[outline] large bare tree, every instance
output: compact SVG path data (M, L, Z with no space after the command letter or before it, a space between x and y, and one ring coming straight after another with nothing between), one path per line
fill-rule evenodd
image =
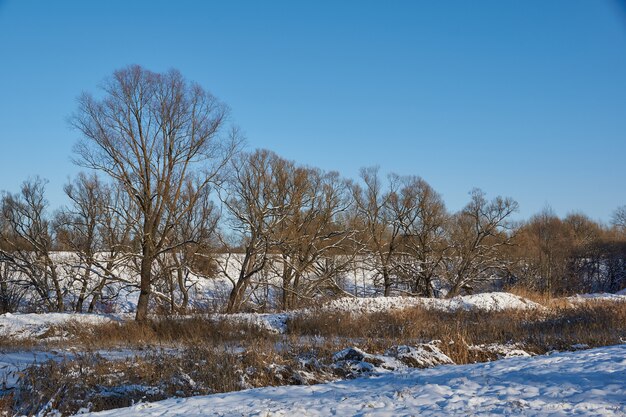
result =
M122 185L124 190L138 208L139 220L135 235L140 244L140 278L136 320L143 321L147 319L156 260L161 254L180 248L190 242L175 240L174 229L195 205L199 197L191 195L183 205L180 198L190 180L195 182L198 196L217 178L219 172L236 148L236 134L232 133L226 141L223 134L228 111L226 106L198 85L187 81L175 69L165 73L155 73L138 66L131 66L115 72L102 86L103 94L100 99L86 93L80 97L78 109L71 119L72 125L84 136L76 146L76 161L79 165L104 172Z

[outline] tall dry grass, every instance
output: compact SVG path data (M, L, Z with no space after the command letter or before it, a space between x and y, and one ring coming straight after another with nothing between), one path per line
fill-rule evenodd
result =
M288 322L288 331L290 335L313 336L334 339L348 339L358 341L370 347L379 345L423 343L440 339L443 351L457 363L467 363L481 360L480 355L470 349L471 346L495 343L504 344L520 344L532 353L543 353L553 350L568 350L574 345L603 346L620 343L626 339L626 303L600 302L589 302L575 306L556 307L545 310L514 310L495 312L470 311L442 312L419 307L385 313L363 314L320 312L314 315L296 317Z

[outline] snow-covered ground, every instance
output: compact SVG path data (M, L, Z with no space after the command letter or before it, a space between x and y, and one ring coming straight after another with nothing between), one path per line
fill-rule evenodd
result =
M510 309L526 309L543 308L539 304L510 293L500 292L491 292L464 296L460 296L449 299L443 299L416 297L397 297L341 298L330 302L322 307L323 310L342 311L356 313L374 313L417 306L422 306L426 308L450 312L462 310L500 311Z
M51 359L61 358L61 355L53 352L41 351L20 351L16 352L0 352L0 393L5 389L15 387L21 371L35 363L41 363Z
M626 302L626 290L624 290L616 294L606 293L601 293L583 294L567 297L566 300L571 303L576 304L582 303L590 301L601 301L622 302Z
M129 417L148 416L172 417L177 416L374 416L467 416L471 415L542 416L626 416L626 344L588 350L525 358L506 359L493 362L459 366L451 365L422 370L388 373L373 377L311 386L291 386L264 388L199 397L170 399L154 403L141 403L129 408L112 410L88 415Z
M120 319L111 315L91 314L57 313L50 313L40 314L36 313L26 314L15 314L7 313L0 315L0 337L11 337L16 339L37 338L41 338L45 337L52 327L62 325L71 322L86 324L101 324Z

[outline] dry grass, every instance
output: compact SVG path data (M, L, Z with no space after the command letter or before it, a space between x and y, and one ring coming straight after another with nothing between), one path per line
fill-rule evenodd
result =
M552 350L566 350L577 344L584 344L591 347L615 344L626 338L626 303L596 302L573 306L553 308L546 311L532 310L516 310L497 312L459 311L451 313L440 312L419 307L398 311L365 315L356 315L345 313L319 313L305 317L301 316L288 321L288 332L293 335L305 335L336 339L356 340L371 348L391 344L412 344L440 340L442 350L457 363L469 363L487 359L481 353L468 349L473 345L496 343L505 344L515 343L522 344L529 352L542 353Z
M211 343L225 343L235 341L262 339L274 339L275 336L249 323L210 318L206 316L192 316L179 318L174 317L149 320L146 324L133 321L124 321L93 325L70 321L54 329L60 334L65 334L73 344L86 349L98 349L122 347L170 346L175 345L193 346Z
M549 292L542 292L535 290L533 290L523 286L513 286L505 289L506 293L507 292L532 301L542 305L547 306L551 304L555 299Z

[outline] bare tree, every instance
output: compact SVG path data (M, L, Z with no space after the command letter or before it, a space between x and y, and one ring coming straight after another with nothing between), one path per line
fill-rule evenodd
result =
M128 279L121 273L124 269L128 270L130 264L137 251L137 246L133 232L137 227L140 217L138 208L131 197L125 191L122 185L117 183L103 185L104 189L100 194L102 207L101 220L98 226L98 233L100 237L102 248L94 259L94 265L93 274L97 276L87 312L92 312L104 302L113 301L117 298L119 291L136 287L136 282ZM105 291L108 287L112 291Z
M75 148L78 165L103 172L122 185L124 191L137 206L140 218L134 234L140 243L140 293L137 306L136 320L143 321L147 319L153 280L153 268L158 257L162 254L190 243L176 240L171 232L196 203L200 194L192 196L187 206L182 205L179 199L190 179L198 184L196 190L200 193L213 182L236 148L236 134L232 133L228 141L222 140L227 111L227 107L196 84L187 82L179 72L173 70L162 74L151 72L136 65L117 71L103 84L104 98L99 100L88 94L80 96L78 109L72 119L72 125L82 133L83 138Z
M401 177L397 180L401 185L397 193L391 196L389 203L393 216L399 224L401 230L400 253L404 260L400 261L399 268L402 274L408 278L411 292L420 295L430 297L434 296L433 280L436 276L442 263L448 247L445 237L445 228L449 218L442 198L428 183L420 177Z
M193 210L189 210L185 216L176 226L174 233L178 241L193 242L174 251L164 254L158 258L159 268L158 272L162 278L157 284L157 288L162 287L162 290L157 293L160 299L166 303L170 313L176 313L185 314L190 304L190 292L198 282L196 278L200 276L207 277L214 272L214 260L213 253L215 244L217 225L219 218L218 214L207 188L204 193L198 198ZM181 195L181 201L184 203L197 194L194 183L188 183Z
M343 259L338 256L344 254L344 242L352 236L353 232L338 222L338 216L347 210L351 202L349 196L350 183L340 178L336 172L325 173L315 169L296 167L291 164L291 169L285 170L288 175L282 185L288 192L278 194L286 199L278 203L286 209L284 219L274 231L276 246L281 259L279 271L282 279L282 308L287 309L293 307L297 299L305 298L310 299L319 290L325 287L333 289L336 285L333 279L342 269L340 265L348 264L348 259Z
M614 226L622 231L626 231L626 205L619 207L613 213L611 221Z
M18 194L4 194L1 203L3 221L4 225L0 231L0 239L2 243L0 251L0 257L4 262L8 262L14 271L19 271L25 284L34 290L47 310L52 311L64 311L64 289L57 269L57 265L52 255L53 243L53 236L51 222L46 212L48 203L45 197L45 181L39 178L24 182Z
M76 256L66 260L70 269L77 272L68 274L72 277L76 276L80 289L75 302L74 308L76 312L82 312L85 300L91 295L93 271L96 263L96 253L102 246L98 228L101 223L105 208L103 204L106 200L107 190L95 174L90 176L80 173L75 180L64 187L65 192L71 201L71 205L61 210L54 219L59 242L69 247Z
M401 224L398 220L399 216L404 216L404 213L393 212L391 202L397 191L399 176L390 175L387 189L385 189L378 172L378 167L361 169L360 175L364 185L363 187L356 185L353 190L356 211L362 228L361 234L363 247L368 254L368 258L372 261L371 267L381 277L385 296L390 295L398 264L397 258L401 232ZM404 210L407 208L398 206L398 209Z
M477 188L470 192L471 199L467 206L453 217L449 233L451 251L444 259L445 265L445 275L450 285L448 296L452 297L459 294L463 290L471 293L474 284L492 278L495 273L502 270L506 267L506 260L501 254L502 248L510 245L514 235L513 225L509 216L518 209L518 203L509 198L497 197L491 201L487 201L483 192Z
M221 199L228 213L229 222L238 240L235 244L243 252L236 268L236 276L229 271L234 264L231 258L236 249L223 238L223 242L228 251L227 258L221 262L222 272L229 278L233 285L228 301L227 312L234 312L240 309L245 299L246 291L253 281L254 277L266 268L270 257L270 251L275 245L273 232L285 219L288 208L281 204L287 199L284 195L287 191L285 185L289 163L268 150L258 150L252 153L243 154L232 162L232 172L221 193Z

